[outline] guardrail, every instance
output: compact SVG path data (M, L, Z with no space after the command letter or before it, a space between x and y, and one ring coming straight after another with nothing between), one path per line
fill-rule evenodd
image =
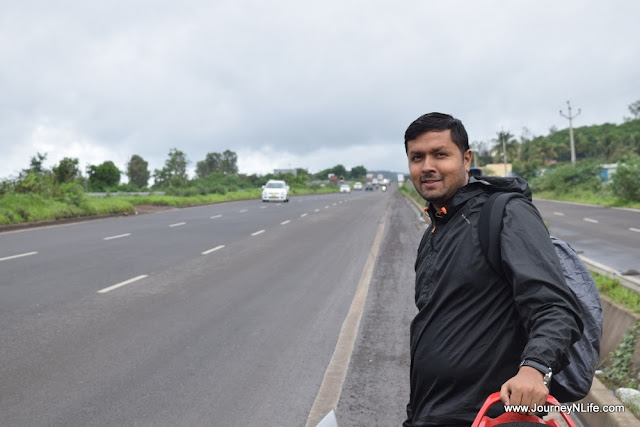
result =
M585 257L579 254L580 257L585 263L590 270L596 273L615 279L619 280L620 284L633 291L640 292L640 279L633 276L625 275L622 274L616 270Z

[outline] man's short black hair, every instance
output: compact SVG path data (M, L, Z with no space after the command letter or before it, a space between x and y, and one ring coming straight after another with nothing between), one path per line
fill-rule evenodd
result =
M465 128L461 121L450 115L436 112L432 112L421 116L412 123L407 129L405 133L405 151L408 151L408 141L415 139L427 132L432 131L440 131L451 130L451 140L458 146L463 154L469 149L468 136Z

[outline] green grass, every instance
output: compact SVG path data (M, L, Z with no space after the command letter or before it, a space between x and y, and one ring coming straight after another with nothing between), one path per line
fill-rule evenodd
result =
M605 295L613 301L627 308L635 313L640 313L640 293L625 287L626 286L621 285L619 280L607 277L596 273L592 273L597 286L601 295Z
M586 191L575 191L568 193L542 192L534 192L533 196L536 198L557 200L583 203L614 207L624 207L640 209L640 202L627 201L614 196L607 191L604 191L597 193Z
M134 196L113 194L102 197L98 197L82 195L75 203L69 200L32 194L11 193L0 195L0 225L5 225L99 215L136 212L135 206L145 204L178 207L184 207L238 200L260 199L262 189L252 189L250 190L241 190L224 194L213 194L190 196L186 197L162 195ZM291 196L308 194L338 192L338 187L333 185L318 188L291 188Z
M85 208L55 199L43 197L37 194L7 194L0 198L0 225L11 224L76 217L86 215Z
M399 192L408 196L418 203L421 207L425 205L425 201L422 197L415 189L411 183L406 183L401 186L397 187Z

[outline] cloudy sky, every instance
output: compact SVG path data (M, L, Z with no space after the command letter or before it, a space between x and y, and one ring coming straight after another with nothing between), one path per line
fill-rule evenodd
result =
M407 170L403 147L403 131L417 116L430 111L449 112L464 121L472 141L489 141L502 128L520 137L524 126L534 135L546 135L550 127L567 128L568 122L557 113L568 101L583 111L574 123L578 126L624 121L630 103L640 99L640 45L637 31L640 3L636 0L602 0L444 1L420 0L393 1L197 0L20 1L0 0L0 178L15 176L37 152L48 154L46 166L51 167L64 157L79 157L82 168L111 160L124 171L129 158L136 153L148 161L151 170L162 167L171 147L185 151L192 168L210 152L236 151L241 172L265 174L276 168L302 167L314 172L339 164L397 171Z

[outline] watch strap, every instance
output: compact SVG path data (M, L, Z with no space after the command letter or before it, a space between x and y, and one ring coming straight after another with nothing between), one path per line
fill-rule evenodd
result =
M552 376L552 371L551 367L546 366L543 364L534 360L529 359L525 359L520 363L520 367L524 366L528 366L533 368L537 370L543 374L543 383L548 387Z

